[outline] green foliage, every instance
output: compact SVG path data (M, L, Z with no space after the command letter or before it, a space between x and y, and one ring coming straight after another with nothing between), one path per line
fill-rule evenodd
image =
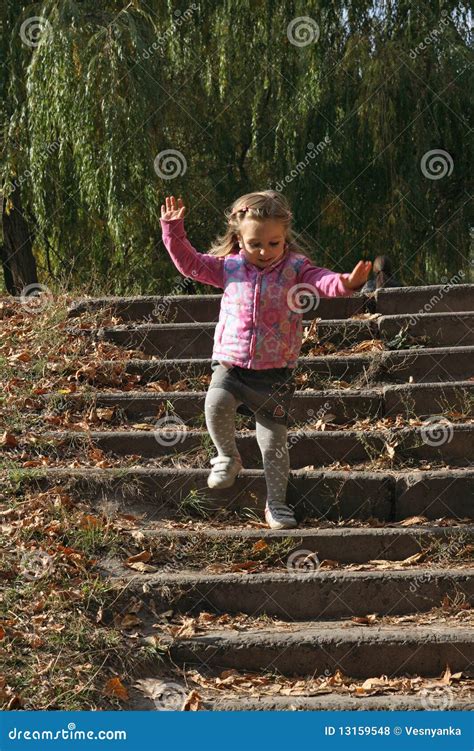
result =
M346 272L360 259L388 252L403 283L433 283L464 270L469 279L468 149L469 75L468 9L463 3L422 0L385 3L378 0L337 0L279 3L274 0L228 0L222 3L200 0L178 9L170 1L52 0L31 3L3 0L0 33L0 90L5 106L1 127L1 181L8 196L10 181L20 182L24 209L35 230L35 251L43 281L53 285L55 277L72 286L89 284L92 292L166 292L174 289L177 274L160 241L159 205L165 194L183 195L189 208L187 227L192 243L204 252L223 227L223 209L241 193L271 187L282 188L294 207L296 229L312 241L315 263ZM424 154L434 148L447 151L455 164L452 173L439 180L427 179L419 165ZM287 30L291 20L308 15L318 24L319 39L301 47L289 41ZM167 148L181 152L188 166L174 179L159 177L154 168L155 157ZM21 33L22 23L41 15L44 29L33 46L25 43ZM323 144L313 158L309 144Z

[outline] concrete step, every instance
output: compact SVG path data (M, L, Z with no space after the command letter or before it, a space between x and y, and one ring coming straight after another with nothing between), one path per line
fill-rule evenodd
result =
M164 324L138 324L103 328L98 330L98 337L104 340L129 349L139 349L146 353L157 357L170 359L211 357L216 323ZM378 329L374 320L362 320L347 319L323 321L318 324L318 336L321 343L331 342L342 347L348 347L358 342L380 337Z
M284 676L332 675L337 669L347 676L364 679L384 674L392 677L404 675L440 676L448 664L452 673L462 671L467 676L474 676L474 646L471 628L436 625L432 626L409 625L360 627L353 624L327 621L322 623L299 623L286 630L277 627L237 632L229 629L208 631L204 634L172 641L170 648L170 656L174 662L187 668L204 666L208 669L220 669L232 668L241 671L275 671Z
M472 711L474 707L474 692L460 684L437 688L426 689L420 686L418 691L411 694L404 692L396 693L388 688L387 693L379 695L363 692L356 693L353 685L352 690L323 683L321 688L308 687L306 695L303 688L297 694L285 695L278 675L271 674L251 673L249 679L250 686L257 676L257 686L259 686L258 677L264 674L266 678L264 689L259 695L248 686L245 693L240 689L236 690L231 686L211 692L197 684L196 688L201 698L201 710L206 711L385 711L425 711L429 710L450 711ZM156 711L156 703L132 685L129 690L129 701L123 705L124 710L143 711ZM173 676L167 680L171 688L177 692L179 704L189 694L194 684L186 684ZM215 673L204 668L199 671L207 676ZM376 678L385 674L383 664ZM156 671L159 676L158 680L163 680L159 666ZM328 677L328 673L322 673L321 676ZM247 676L247 672L236 675ZM157 678L155 675L145 677Z
M348 696L337 692L311 696L236 696L232 698L222 697L204 702L204 710L213 711L360 711L424 711L428 710L453 711L472 711L474 707L474 696L464 698L461 694L455 694L448 688L435 693L423 690L417 695L397 695L393 693L377 696ZM157 709L151 700L140 697L132 708L141 711Z
M288 530L200 527L196 529L170 528L162 525L152 528L140 527L140 531L144 536L144 545L172 545L171 557L181 566L186 554L192 556L192 551L205 549L210 545L215 547L221 543L225 555L230 548L238 543L239 555L246 556L244 551L248 549L249 559L255 556L254 545L262 541L269 547L281 546L284 542L284 556L289 556L292 552L315 553L318 561L329 560L344 563L366 563L372 560L403 560L425 550L438 551L441 557L453 559L467 545L474 541L474 524L450 527L428 526L358 528L354 527L320 528L310 527Z
M69 316L73 318L87 312L103 312L121 317L122 319L132 321L147 320L151 322L172 322L176 323L209 322L218 320L222 294L214 295L145 296L131 297L108 297L77 301L72 304L69 310ZM307 318L320 317L324 319L343 319L359 313L368 312L374 305L367 296L358 295L350 298L321 298L318 307L308 312Z
M293 396L292 411L292 422L303 422L331 416L331 423L345 423L361 417L381 417L401 414L405 417L445 415L453 411L463 414L467 417L471 414L474 395L474 380L445 383L393 385L369 389L326 390L297 390ZM203 423L205 392L182 391L157 393L138 391L105 393L98 391L93 395L73 394L63 399L63 408L78 410L94 405L98 408L116 408L114 422L123 421L162 416L167 412L188 424ZM45 396L44 402L53 409L57 409L57 394Z
M292 469L299 469L312 465L316 467L331 465L335 462L358 463L374 460L391 452L390 456L394 461L423 460L434 460L458 466L468 466L473 462L474 423L451 423L440 418L426 421L426 426L375 431L353 430L336 430L322 431L306 429L288 431L287 443ZM147 458L182 456L193 450L202 449L216 455L216 450L210 443L210 438L206 430L183 430L184 424L172 415L165 415L156 422L156 429L148 431L91 431L84 433L75 431L47 433L44 437L53 441L56 446L69 446L89 442L106 452L121 456L136 455ZM262 466L262 457L257 443L255 431L249 430L236 433L236 443L245 468L258 468Z
M375 294L375 311L385 315L395 315L401 313L419 314L426 313L437 313L474 310L474 284L451 284L445 285L431 285L427 286L383 289L378 290Z
M464 284L449 284L379 290L373 295L357 295L347 298L322 298L314 312L314 317L328 318L345 318L360 312L379 312L385 315L405 313L474 311L474 285ZM107 297L76 301L70 308L70 316L75 317L85 312L102 311L109 311L127 320L143 320L143 319L181 322L217 320L222 294L210 295L154 296L126 297Z
M434 347L449 346L474 346L474 312L457 313L435 313L422 314L415 316L405 315L382 316L377 319L360 320L354 319L320 321L313 339L314 343L330 342L341 347L349 347L361 341L376 339L389 343L395 340L392 349L403 348L403 340L408 338L423 339L423 344ZM141 324L100 328L98 333L99 337L127 348L140 349L146 353L159 357L172 359L211 356L213 347L215 323ZM400 335L401 339L399 344L395 338Z
M447 517L458 519L473 518L474 469L419 470L392 472L340 471L290 471L286 501L295 509L298 519L313 518L335 521L354 519L364 520L399 521L412 516L423 515L429 520ZM155 469L137 467L114 469L78 469L66 468L34 470L15 470L15 474L44 488L58 482L66 482L78 496L107 513L139 513L149 520L180 517L184 514L192 516L207 515L211 516L219 509L240 513L248 509L261 514L264 507L266 492L263 470L243 470L231 488L226 490L211 490L206 486L209 470Z
M108 558L97 563L99 574L116 584L121 593L118 597L118 607L122 597L138 594L157 613L172 609L174 613L193 614L203 610L220 613L245 613L255 617L259 615L275 616L293 623L302 620L348 618L375 613L379 615L399 615L427 611L440 606L447 594L451 599L461 598L472 606L474 602L474 567L452 568L412 567L408 570L384 570L364 571L316 569L305 573L227 573L217 574L186 572L174 573L170 572L142 574L125 567L119 560Z
M402 383L412 381L416 383L449 382L474 378L474 347L461 347L420 348L397 351L383 351L368 355L354 355L345 357L338 355L327 355L319 357L302 357L298 360L297 373L306 375L308 387L319 388L326 387L331 380L341 380L349 382L360 380L360 386L381 381L386 381ZM127 361L125 372L140 376L143 382L163 380L167 380L172 383L186 378L197 379L211 375L211 358L191 359L160 360L131 359ZM104 368L116 373L117 365L116 361L104 361ZM207 384L201 383L201 389L205 388Z

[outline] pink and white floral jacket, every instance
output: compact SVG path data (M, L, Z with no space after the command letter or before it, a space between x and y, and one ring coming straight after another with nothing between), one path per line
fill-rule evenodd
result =
M223 289L219 319L215 331L212 359L246 368L259 370L271 368L295 367L301 349L303 328L303 312L308 304L302 293L315 295L311 309L316 307L319 297L351 296L354 292L345 288L340 279L341 275L324 268L316 267L302 254L288 251L277 261L264 268L260 268L246 260L242 251L222 257L200 253L191 244L186 235L183 219L161 220L163 241L174 264L181 274L202 283Z

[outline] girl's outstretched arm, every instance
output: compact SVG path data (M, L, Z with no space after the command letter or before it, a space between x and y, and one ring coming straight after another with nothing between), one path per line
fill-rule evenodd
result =
M184 219L185 207L180 197L177 204L174 196L166 199L166 205L161 207L161 222L163 242L174 264L180 273L198 282L220 288L224 288L224 263L221 258L207 254L199 253L188 240L184 226Z
M339 274L328 269L314 266L309 259L305 259L301 267L298 277L298 284L306 284L314 286L321 297L330 297L351 296L355 290L360 288L366 280L370 272L371 262L359 261L355 268L351 274Z

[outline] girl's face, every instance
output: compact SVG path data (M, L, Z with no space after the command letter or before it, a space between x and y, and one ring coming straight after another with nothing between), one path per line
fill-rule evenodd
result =
M274 219L256 219L246 218L241 221L239 233L237 235L240 247L246 260L260 268L265 268L282 257L286 246L285 229L284 225L280 220Z

